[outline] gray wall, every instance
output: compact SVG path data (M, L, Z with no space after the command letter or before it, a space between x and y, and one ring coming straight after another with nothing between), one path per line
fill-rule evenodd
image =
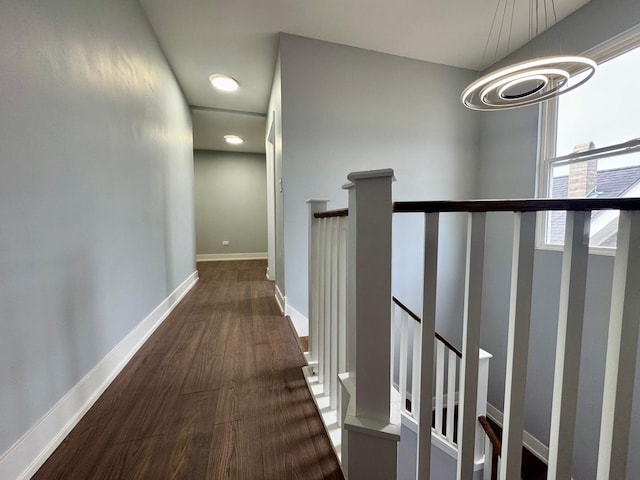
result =
M464 108L458 100L462 88L476 76L475 72L289 35L280 35L280 54L282 77L282 169L284 177L284 215L286 296L289 303L302 314L307 314L307 206L304 201L309 198L329 198L329 208L345 207L347 202L346 192L339 190L350 171L393 167L398 180L394 185L394 198L398 200L472 198L475 194L475 175L478 140L478 114ZM394 231L395 248L394 292L407 301L412 308L418 308L421 289L420 263L408 253L415 252L421 257L422 217L409 215L397 220ZM462 287L459 271L462 241L444 243L442 253L446 266L441 271L441 278L459 291ZM461 321L462 303L442 300L442 317L452 316ZM448 219L446 230L461 228L459 219Z
M594 479L601 408L613 257L590 255L587 284L587 298L579 392L578 422L574 462L574 479L579 480ZM538 124L538 107L528 107L520 110L482 114L478 194L485 198L509 198L530 197L535 195ZM525 429L547 444L549 435L559 293L561 253L537 249L535 261L531 341L527 379L527 408ZM482 346L494 355L491 364L489 401L502 410L504 399L504 388L511 245L513 228L511 216L505 214L494 214L488 220ZM532 51L541 56L554 53L548 49L561 46L564 53L581 53L637 24L640 17L640 3L633 1L593 0L533 43L500 64L521 59ZM636 379L634 414L632 426L631 452L640 452L640 381ZM640 468L640 458L632 453L629 460L629 472L637 472Z
M193 188L193 163L190 115L182 95L137 0L87 1L58 0L46 1L3 0L0 18L0 345L0 453L12 445L120 341L194 271Z
M196 247L197 254L266 253L267 249L266 167L264 154L243 153L196 150L194 156ZM231 243L227 246L222 246L223 239Z

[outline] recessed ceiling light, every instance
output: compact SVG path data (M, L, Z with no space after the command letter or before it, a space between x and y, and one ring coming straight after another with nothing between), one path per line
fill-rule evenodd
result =
M243 139L235 135L225 135L224 138L227 143L235 145L238 145L243 143Z
M214 74L209 77L211 83L216 89L224 91L229 92L237 90L239 85L237 81L231 77L223 74Z

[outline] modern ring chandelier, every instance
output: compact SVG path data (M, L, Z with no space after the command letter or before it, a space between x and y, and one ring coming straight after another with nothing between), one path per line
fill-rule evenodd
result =
M467 107L474 110L488 111L510 109L535 104L558 96L574 89L588 81L595 72L597 65L593 60L578 56L552 56L530 60L505 67L483 76L470 84L461 94L461 101ZM500 5L504 1L500 29L496 43L496 56L498 51L510 0L498 0L498 3L481 62L484 62L492 33L500 15ZM539 0L529 0L530 23L529 30L529 41L538 34L539 16ZM516 0L511 0L511 22L507 44L507 51L509 46ZM551 0L554 23L558 22L555 12L555 0ZM546 0L543 0L545 12L547 11ZM545 26L549 25L545 13ZM579 79L575 76L584 73ZM531 23L533 18L536 26Z

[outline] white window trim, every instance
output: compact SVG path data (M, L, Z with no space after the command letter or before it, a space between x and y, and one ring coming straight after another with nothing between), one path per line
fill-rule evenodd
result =
M539 113L538 144L538 173L535 187L538 198L548 198L550 179L549 174L550 166L555 158L556 132L558 104L559 99L555 98L542 103ZM594 60L599 64L612 59L640 46L640 24L583 53L583 55ZM536 243L536 248L540 250L563 251L564 245L547 244L545 236L546 232L546 212L539 212L537 220ZM590 254L614 256L616 249L604 247L589 247Z

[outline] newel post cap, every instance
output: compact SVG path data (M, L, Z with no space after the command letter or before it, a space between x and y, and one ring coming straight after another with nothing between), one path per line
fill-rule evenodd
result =
M373 170L354 172L350 173L347 177L351 182L368 179L381 178L391 177L394 182L396 180L393 169L381 169L377 170Z

